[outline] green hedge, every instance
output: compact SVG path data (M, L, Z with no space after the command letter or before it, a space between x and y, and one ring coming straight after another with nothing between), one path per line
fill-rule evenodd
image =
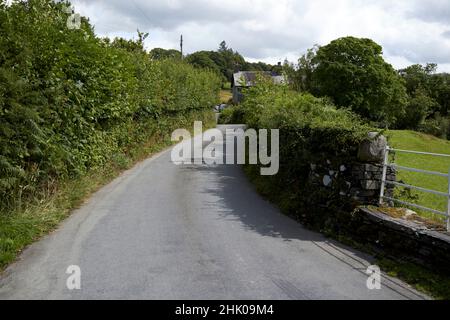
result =
M276 176L261 176L259 167L248 165L245 169L260 192L279 205L282 210L316 229L322 230L328 226L335 226L342 217L338 216L339 212L348 211L351 207L351 199L342 198L339 194L339 186L331 189L311 184L309 178L312 164L333 168L338 171L342 164L350 165L357 161L358 146L366 137L371 128L365 124L354 114L347 110L335 108L331 103L324 99L316 98L309 94L301 94L294 92L283 86L278 86L268 83L262 82L258 85L246 91L243 104L226 111L221 121L245 123L250 127L257 129L280 129L280 170Z
M356 154L359 143L366 137L370 127L366 125L351 111L343 109L336 109L327 99L317 98L309 94L301 94L291 91L288 87L262 82L257 86L252 88L245 93L245 100L243 104L233 110L232 120L241 120L253 128L280 129L280 154L284 155L290 166L296 167L318 161L334 158L354 158Z
M66 5L49 0L15 1L10 7L0 3L0 114L0 194L3 206L11 206L19 196L47 188L57 180L81 175L93 168L99 167L117 154L126 153L131 145L143 142L169 117L209 107L217 102L221 80L211 72L198 70L178 60L153 61L143 49L141 41L129 42L129 47L116 44L119 42L96 37L87 19L82 18L81 29L68 29Z

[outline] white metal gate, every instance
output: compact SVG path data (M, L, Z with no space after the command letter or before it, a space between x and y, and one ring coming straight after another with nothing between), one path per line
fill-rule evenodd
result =
M390 152L405 153L450 158L450 155L446 154L441 154L422 152L407 150L395 149L388 147L386 147L380 195L380 205L383 205L384 201L382 200L388 200L416 208L436 214L444 216L447 218L447 231L450 232L450 169L448 173L444 173L419 169L396 165L395 163L389 163L389 156ZM387 184L414 189L419 191L433 194L447 198L447 211L444 212L405 201L385 196L385 188ZM387 171L389 167L396 170L400 170L444 177L448 179L448 188L446 193L438 191L401 183L394 181L390 181L386 179L387 175Z

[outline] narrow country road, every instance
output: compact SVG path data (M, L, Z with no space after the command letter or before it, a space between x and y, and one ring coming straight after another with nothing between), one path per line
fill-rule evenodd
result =
M5 271L0 280L0 299L267 299L421 299L426 298L398 280L382 276L382 290L368 290L366 270L371 263L371 258L327 239L321 235L307 230L260 197L246 179L239 166L175 165L170 161L170 151L166 151L139 164L96 193L86 204L76 211L53 233L24 251L19 260ZM71 291L66 288L66 269L70 264L81 267L81 289Z

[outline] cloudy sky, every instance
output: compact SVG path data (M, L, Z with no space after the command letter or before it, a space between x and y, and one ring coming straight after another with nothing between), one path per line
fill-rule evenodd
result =
M98 35L111 37L118 36L129 38L135 37L137 28L150 33L146 45L148 49L156 47L179 49L179 37L182 33L185 40L184 47L186 53L202 50L215 50L222 40L249 60L275 63L287 58L291 61L296 61L300 55L315 44L324 45L337 38L348 35L371 38L383 46L386 60L398 68L415 63L435 62L439 64L440 70L450 72L450 0L197 0L71 0L76 12L89 17Z

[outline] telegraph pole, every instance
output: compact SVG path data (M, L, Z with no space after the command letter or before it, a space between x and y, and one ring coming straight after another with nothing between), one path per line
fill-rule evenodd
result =
M183 35L181 35L180 40L180 47L181 55L181 59L183 59Z

